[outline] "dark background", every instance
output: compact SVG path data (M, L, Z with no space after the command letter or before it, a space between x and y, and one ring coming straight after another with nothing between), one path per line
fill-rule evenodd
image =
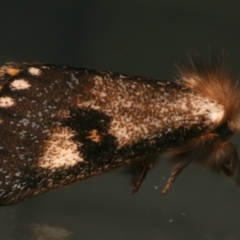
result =
M8 1L2 0L0 4L0 64L9 61L33 61L108 70L156 78L173 80L176 70L174 63L181 57L186 57L186 53L197 52L204 56L208 55L209 47L219 56L224 50L229 56L229 63L238 78L239 76L240 44L240 1L203 0L199 1L173 1L139 0L117 1L109 0L95 1L91 0L79 1L46 0L36 1ZM130 176L121 171L106 174L71 185L28 200L17 205L0 208L0 239L7 240L111 240L115 239L132 240L179 240L183 239L230 240L240 239L240 192L230 179L203 171L199 166L191 165L182 173L166 196L160 194L171 168L166 163L164 157L154 169L150 171L139 192L135 196L131 194ZM234 137L233 141L239 146L239 137Z

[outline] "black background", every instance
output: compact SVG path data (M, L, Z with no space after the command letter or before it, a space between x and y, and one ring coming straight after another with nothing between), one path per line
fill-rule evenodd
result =
M95 1L91 0L79 1L46 0L36 1L4 1L0 2L0 63L11 61L29 61L68 65L121 72L156 78L173 80L176 70L174 63L181 57L186 58L186 53L195 52L207 57L210 47L218 56L227 51L229 57L229 62L237 78L239 77L240 41L240 1L203 0L199 1L166 1L146 0L133 1L109 0ZM29 239L36 240L90 240L94 239L103 240L121 239L132 240L173 240L186 239L229 240L240 239L240 192L230 179L203 171L199 166L191 165L182 173L166 196L160 194L171 168L165 163L167 159L163 158L154 169L150 171L139 192L135 195L131 195L130 177L121 171L101 175L31 199L14 206L0 208L0 239L13 240ZM239 146L239 136L232 139Z

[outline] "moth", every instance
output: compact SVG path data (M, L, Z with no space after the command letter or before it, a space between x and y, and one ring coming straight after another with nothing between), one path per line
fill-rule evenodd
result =
M197 162L207 169L224 173L240 185L240 175L238 154L234 145L228 141L229 137L240 130L240 94L239 87L221 61L216 58L206 62L198 57L191 59L192 65L188 67L181 67L176 82L171 82L123 74L78 68L35 63L7 63L0 68L0 205L14 204L28 198L71 183L103 173L122 166L128 166L132 175L132 189L134 193L138 190L148 171L154 164L153 156L163 152L168 153L174 166L163 193L167 192L173 182L181 171L192 162Z

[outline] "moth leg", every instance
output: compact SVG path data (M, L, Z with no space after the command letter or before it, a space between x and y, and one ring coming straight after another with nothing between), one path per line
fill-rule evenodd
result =
M234 144L228 142L225 142L221 143L217 146L215 151L211 157L215 160L216 164L222 171L226 176L231 177L234 179L235 182L239 187L240 183L240 169L239 156L238 156L236 148Z
M157 157L149 157L131 166L130 170L132 175L132 193L136 193L139 189L141 185L144 180L149 169L150 169L154 166L154 162L155 162L153 159L155 158L156 161L156 158Z
M179 162L181 163L176 164L172 170L171 173L170 177L169 177L167 182L163 190L162 189L162 194L166 194L177 177L181 172L189 163L190 162Z

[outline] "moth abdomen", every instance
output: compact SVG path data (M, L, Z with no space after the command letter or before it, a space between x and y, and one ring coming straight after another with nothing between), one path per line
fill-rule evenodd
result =
M238 179L235 169L239 164L232 145L227 144L228 136L239 130L237 106L231 109L230 105L237 102L238 90L231 86L231 82L228 78L226 84L222 76L218 81L213 77L204 82L201 78L209 75L185 71L178 82L170 82L129 75L78 68L32 63L9 63L0 68L0 132L2 139L0 146L0 204L5 205L15 203L35 195L123 166L131 166L133 177L133 191L137 191L148 171L155 162L147 157L166 151L173 151L178 158L178 166L174 172L168 185L169 187L181 170L194 160L211 169L216 166L228 175ZM223 102L223 98L217 97L213 94L215 89L222 91L214 94L225 94L232 93L231 101ZM206 92L204 88L211 88L211 84L206 84L213 78L216 86ZM211 153L215 160L222 161L220 165L211 163ZM231 131L224 132L221 126L225 124ZM198 150L199 146L204 150L204 154ZM219 157L220 145L223 153ZM226 91L218 85L225 85ZM228 161L228 156L232 156L232 160Z

